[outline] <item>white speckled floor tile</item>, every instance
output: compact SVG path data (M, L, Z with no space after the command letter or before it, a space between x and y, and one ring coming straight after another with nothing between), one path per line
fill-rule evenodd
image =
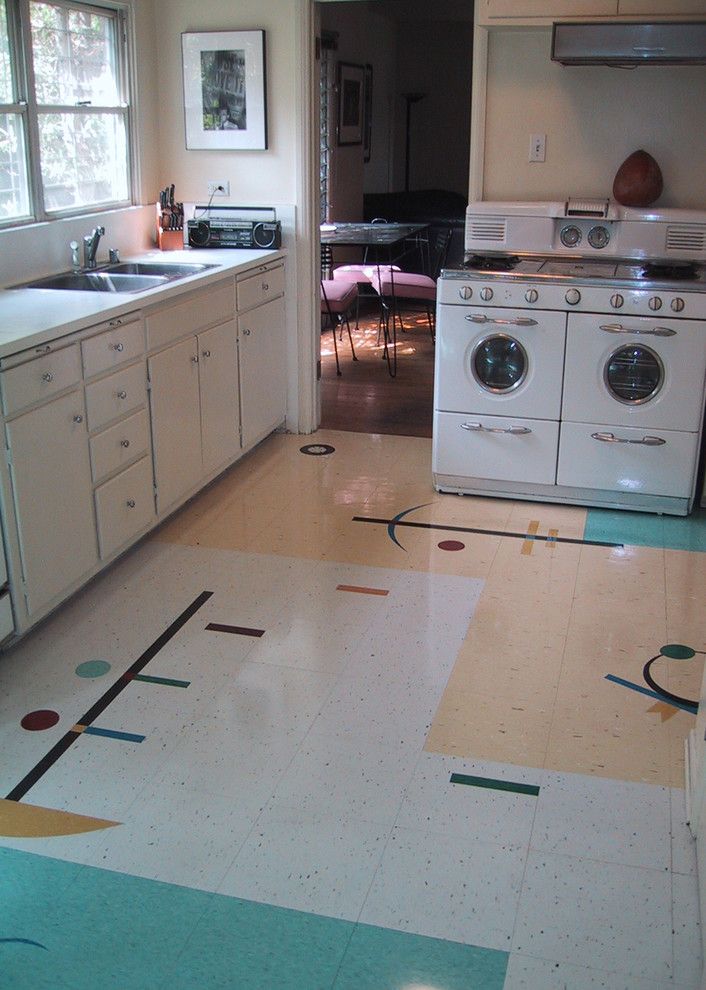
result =
M132 806L121 825L113 829L99 833L90 856L84 861L89 865L199 889L214 890L224 875L253 826L253 817L241 812L231 793L210 794L199 803L198 797L186 802L183 795L168 783L150 786Z
M696 875L684 875L674 873L672 877L674 948L674 981L696 989L699 985L702 964L701 943L701 928L699 918L699 904L698 883Z
M613 781L576 774L562 774L546 772L537 802L537 810L530 846L536 850L629 865L668 870L670 866L670 796L668 788L630 782Z
M547 853L529 852L516 926L512 942L512 951L587 967L594 966L608 971L665 983L672 978L671 899L671 881L668 871L624 866Z
M682 874L695 875L697 871L696 854L696 841L686 821L685 791L680 788L672 788L670 793L671 799L671 816L672 868L673 872Z
M524 783L538 784L542 778L542 772L507 767L500 778L495 767L493 773L484 772L484 767L451 757L423 752L408 785L396 824L401 827L420 829L464 837L469 841L491 842L506 846L528 847L537 805L537 797L483 787L450 783L451 773Z
M361 922L460 942L509 951L519 898L526 850L469 840L459 836L395 827L360 915Z
M294 808L311 817L336 817L343 820L357 819L391 827L397 815L405 788L418 757L417 751L411 747L396 750L370 741L346 739L325 734L315 734L312 729L280 781L268 810L279 815Z
M510 957L503 990L665 990L665 986L674 987L671 982L666 984L662 981L646 980L642 977L633 977L576 966L567 963L535 958L512 952Z
M285 815L265 810L218 887L219 893L353 921L357 919L381 857L389 834L387 828L366 822L324 818L314 819L292 813Z

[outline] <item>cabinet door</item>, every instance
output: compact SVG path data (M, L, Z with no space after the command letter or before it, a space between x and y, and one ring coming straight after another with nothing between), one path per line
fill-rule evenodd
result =
M235 458L240 448L240 414L238 368L237 326L234 320L197 335L200 376L202 455L204 473L209 474L221 465Z
M618 13L625 16L634 15L663 15L667 16L680 15L706 15L704 0L619 0L618 7Z
M481 0L478 15L479 24L491 24L497 20L504 20L518 22L542 18L598 16L615 16L617 12L617 0Z
M243 447L247 448L262 439L284 421L286 410L286 340L285 333L284 300L280 297L239 317L241 405Z
M202 475L198 356L196 337L191 337L150 358L148 362L148 373L151 386L150 399L158 512L162 512L197 485Z
M29 614L37 612L70 587L98 561L88 440L82 391L76 390L17 418L6 426L12 459L12 479Z

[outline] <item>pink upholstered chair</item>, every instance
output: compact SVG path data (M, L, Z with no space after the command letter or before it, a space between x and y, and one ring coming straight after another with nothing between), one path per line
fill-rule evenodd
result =
M438 234L432 249L433 254L432 275L428 275L391 270L389 266L382 266L379 270L371 268L371 283L383 301L386 322L391 312L393 321L399 321L399 329L404 330L400 311L402 303L406 307L410 304L421 304L426 314L431 337L435 340L435 326L434 321L436 297L436 280L445 262L451 236L451 229L445 229Z
M353 343L348 315L352 306L358 301L358 287L356 282L348 282L331 280L321 280L321 313L329 318L330 322L334 346L337 374L341 375L336 335L336 329L342 329L344 322L347 329L353 360L357 360Z

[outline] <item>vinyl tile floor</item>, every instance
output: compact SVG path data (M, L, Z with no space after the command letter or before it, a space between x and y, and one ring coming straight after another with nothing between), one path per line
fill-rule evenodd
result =
M563 506L440 495L430 485L430 440L322 431L312 437L272 436L0 658L0 983L4 988L121 990L201 987L309 990L551 990L699 988L701 960L695 851L685 814L683 746L695 714L646 689L644 666L662 689L698 702L706 647L703 590L706 574L701 515L671 528L631 516ZM303 454L308 444L329 444L333 453Z

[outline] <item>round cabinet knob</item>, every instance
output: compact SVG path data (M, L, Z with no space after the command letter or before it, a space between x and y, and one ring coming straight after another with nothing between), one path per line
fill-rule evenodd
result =
M211 354L210 350L203 350L202 352L202 356L205 358L209 358L211 355Z
M662 301L660 297L655 296L648 299L648 304L649 308L653 311L657 311L661 309L662 305Z
M617 309L621 308L624 304L624 298L621 294L617 293L612 295L610 299L610 303L613 308Z
M574 305L578 304L581 298L580 292L576 289L572 288L567 291L565 296L566 302L570 305Z
M269 284L264 282L262 284L262 290L265 292L269 291Z
M130 445L130 441L128 439L125 439L121 440L121 447L128 449Z
M199 358L198 355L193 355L191 359L191 360L193 363L197 363L199 362Z
M490 301L493 297L493 291L490 287L485 287L480 290L480 296L483 301Z
M83 415L79 414L75 414L73 418L73 422L77 424L81 424L83 421Z
M573 247L580 243L582 236L580 229L573 224L562 229L560 233L560 238L563 245L567 247Z
M610 239L610 235L606 227L600 226L596 226L589 231L588 236L588 241L591 246L597 249L601 249L607 246Z
M132 508L136 507L136 503L134 499L128 499L126 503L127 507Z
M243 330L243 335L248 336L251 334L251 330L246 328L244 329Z
M525 300L529 303L533 303L537 301L538 297L538 293L536 289L528 289L525 294Z
M679 297L675 297L671 302L671 309L675 312L680 312L684 310L685 304L684 300Z
M124 349L124 345L119 342L112 345L113 349L118 352L122 352Z
M121 390L117 392L117 397L122 400L126 399L127 395L127 391Z
M459 290L459 295L461 298L466 300L472 298L473 291L471 287L467 285L463 285Z
M45 382L49 383L53 381L54 380L54 376L51 372L47 372L42 375L42 380Z

